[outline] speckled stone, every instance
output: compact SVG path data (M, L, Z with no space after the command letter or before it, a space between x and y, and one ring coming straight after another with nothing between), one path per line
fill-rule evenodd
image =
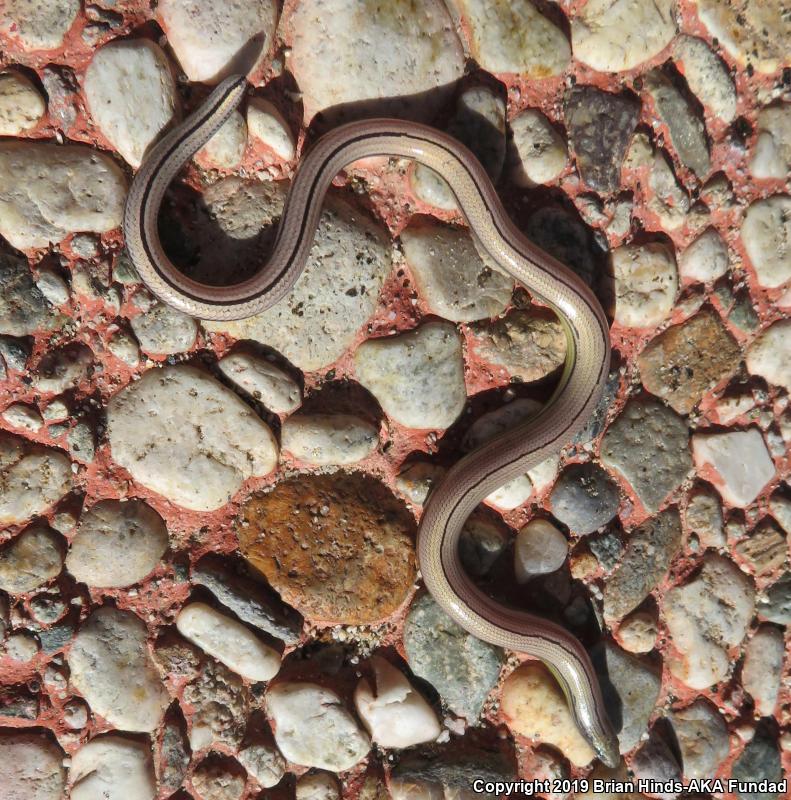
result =
M741 227L741 238L760 285L769 288L775 288L781 286L791 278L791 249L787 244L791 237L791 197L784 195L775 195L752 203L745 213Z
M772 722L764 721L758 725L755 734L745 747L744 750L734 763L731 773L732 778L745 782L766 780L774 782L780 781L783 776L783 771L780 754L776 737L772 730ZM738 793L740 800L771 800L778 794L766 792L743 791Z
M61 800L66 782L66 771L63 764L64 754L59 745L52 734L15 728L1 728L0 733L0 783L3 787L4 800Z
M686 779L704 779L716 773L718 768L729 752L728 732L726 722L715 706L705 699L701 698L682 709L674 711L669 716L681 750L683 774Z
M620 471L630 484L645 507L650 512L656 512L667 495L678 487L692 467L692 460L689 450L687 423L670 409L652 398L645 397L629 401L619 416L608 429L602 442L601 460L609 467Z
M675 41L673 51L674 59L682 64L684 77L689 87L698 100L716 116L726 122L731 122L736 115L737 103L737 93L732 77L724 64L703 39L681 34Z
M550 496L550 502L553 514L574 533L583 535L591 533L611 520L617 512L619 504L619 494L618 487L605 471L593 463L572 464L562 472Z
M764 591L757 604L757 610L761 617L771 622L785 625L791 623L791 573L786 572L775 582Z
M61 535L42 524L34 524L9 542L0 551L0 589L13 594L22 594L38 587L55 577L61 572L64 555L64 543Z
M663 782L670 781L680 781L682 776L680 767L674 754L655 726L649 733L648 740L639 747L632 757L632 769L636 778L640 780ZM652 796L665 800L674 800L679 793L673 791L653 791Z
M60 318L49 301L34 281L26 258L7 251L0 251L0 333L15 336L25 336L33 334L38 330L50 330L58 325Z
M80 9L79 0L6 0L0 20L0 31L19 40L26 51L48 50L59 47L75 20Z
M688 414L710 389L735 372L741 359L740 348L714 310L704 309L683 323L669 328L654 338L637 358L644 386L655 395L665 400L679 413Z
M17 136L35 127L46 112L46 104L43 97L31 82L19 72L7 72L0 76L0 135L7 136Z
M752 697L755 710L760 716L771 716L777 703L782 681L785 652L784 634L782 630L771 625L764 624L760 626L745 647L745 657L742 669L742 686Z
M189 350L195 342L198 331L198 325L195 319L165 304L157 303L143 313L132 318L131 327L143 351L153 354L174 354Z
M478 719L488 695L497 682L505 655L501 650L470 635L449 618L429 595L423 595L412 603L405 622L404 635L404 646L408 662L413 672L434 686L454 713L465 717L471 723Z
M526 109L518 114L511 122L512 136L509 153L509 171L512 181L519 186L530 187L551 183L563 172L568 162L568 154L566 143L549 120L537 109Z

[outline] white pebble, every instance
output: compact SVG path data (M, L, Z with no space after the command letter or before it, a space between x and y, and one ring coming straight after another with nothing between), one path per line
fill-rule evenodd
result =
M258 356L242 352L237 352L226 356L218 361L218 369L238 386L264 405L269 410L279 414L287 414L296 410L302 402L302 396L300 388L296 381L287 373L267 360Z
M81 747L72 757L69 778L71 786L71 800L153 800L156 794L156 787L149 743L115 734L106 734L93 739Z
M708 282L713 281L725 274L729 266L728 247L718 232L713 228L707 228L681 255L679 261L679 272L682 277L692 281Z
M526 583L530 578L555 571L560 568L566 559L568 544L562 533L548 521L543 519L534 519L520 530L515 540L514 551L514 563L516 578L519 583Z
M364 459L376 449L378 442L378 431L374 425L356 416L347 414L306 414L300 413L287 419L282 428L282 449L305 463L319 466L334 465L346 465L356 463Z
M41 95L31 82L23 76L15 72L11 72L0 75L0 136L17 136L35 127L46 112L46 105Z
M529 187L553 182L565 168L568 160L567 148L563 139L544 115L537 110L529 109L521 113L510 122L513 135L510 154L511 176L517 185Z
M33 407L20 403L14 403L7 407L2 413L2 417L8 424L14 428L35 432L39 430L43 424L42 418L38 411Z
M285 161L289 161L294 158L296 145L294 137L288 124L276 106L264 98L254 97L249 102L247 114L247 125L250 135L262 142L280 158Z

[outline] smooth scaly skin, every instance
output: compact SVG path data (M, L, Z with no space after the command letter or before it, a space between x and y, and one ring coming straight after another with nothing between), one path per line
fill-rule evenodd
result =
M248 83L238 75L219 84L202 106L154 147L135 177L126 204L124 226L127 248L144 282L161 300L194 317L217 320L243 319L271 307L290 290L303 271L320 215L323 198L334 177L351 162L365 157L386 155L416 159L446 179L481 248L506 271L557 312L568 338L564 373L550 401L536 417L500 435L459 461L430 496L420 522L418 556L425 585L442 608L465 629L482 640L540 658L554 673L570 704L578 726L603 762L615 767L619 759L618 743L607 716L596 675L584 647L563 628L534 615L504 607L478 590L464 573L458 557L458 539L468 515L489 493L559 451L586 422L598 402L609 364L610 347L607 322L599 304L587 286L566 267L525 239L507 216L488 177L476 158L454 139L431 128L399 120L370 120L342 126L321 138L302 159L291 188L270 259L258 274L241 284L224 287L205 286L186 277L168 260L158 239L157 218L165 189L187 160L214 134L242 99Z

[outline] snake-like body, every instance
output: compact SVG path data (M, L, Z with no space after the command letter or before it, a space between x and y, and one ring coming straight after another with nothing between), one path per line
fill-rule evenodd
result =
M537 416L497 436L456 463L430 495L422 515L418 537L418 560L426 588L443 609L466 630L484 641L542 659L561 685L580 730L603 762L614 767L619 761L618 741L610 724L595 671L582 644L564 628L538 616L504 606L481 592L465 573L459 561L458 544L463 525L476 506L494 490L558 452L583 427L598 403L609 366L610 349L607 319L593 293L573 272L526 239L509 219L483 167L473 155L455 139L432 128L401 120L375 119L344 125L321 137L300 162L289 193L271 256L258 274L233 286L209 286L188 278L168 259L159 240L157 219L164 192L186 161L215 133L240 102L248 86L243 76L233 76L220 83L194 113L173 129L153 147L134 178L125 208L124 229L127 249L143 281L159 299L194 317L215 320L247 318L272 306L291 289L304 269L320 216L323 198L334 177L352 161L372 156L410 157L435 171L448 183L482 251L557 313L568 339L564 371L552 398Z

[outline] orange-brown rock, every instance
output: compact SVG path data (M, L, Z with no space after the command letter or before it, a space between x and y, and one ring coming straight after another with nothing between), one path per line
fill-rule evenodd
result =
M312 621L360 624L381 620L391 614L401 605L415 578L414 521L402 503L380 481L362 474L341 472L331 475L298 475L282 481L270 492L253 496L243 505L238 532L241 550L246 559L261 571L286 602L297 608Z

